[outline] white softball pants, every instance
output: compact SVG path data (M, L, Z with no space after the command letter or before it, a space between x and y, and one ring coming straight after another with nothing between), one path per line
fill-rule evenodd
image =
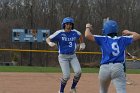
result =
M58 59L59 59L59 63L63 74L63 79L68 80L70 77L70 66L71 66L73 70L75 75L73 76L77 76L81 74L81 67L76 55L77 54L69 55L63 54L59 54Z
M100 86L100 93L108 93L108 90L111 80L116 89L116 93L126 93L126 79L124 71L123 67L124 69L123 63L116 63L112 64L114 63L108 63L110 64L105 64L100 66L99 76Z

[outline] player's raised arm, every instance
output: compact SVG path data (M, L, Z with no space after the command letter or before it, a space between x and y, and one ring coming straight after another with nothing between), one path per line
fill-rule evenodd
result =
M127 30L125 30L121 33L124 35L132 35L133 37L134 42L135 41L139 39L140 39L140 34L138 34L138 33Z
M91 24L89 23L86 24L85 36L88 40L95 41L93 34L91 32L93 29Z

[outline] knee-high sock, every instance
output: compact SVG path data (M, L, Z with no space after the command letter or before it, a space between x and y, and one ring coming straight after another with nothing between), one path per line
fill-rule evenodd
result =
M79 80L80 80L81 74L79 74L78 77L74 76L73 82L71 88L72 89L74 89L76 86Z
M60 92L64 92L64 89L67 83L67 81L63 79L62 79L60 87Z
M77 80L76 82L73 78L73 82L71 88L72 89L74 89L76 86L78 82Z

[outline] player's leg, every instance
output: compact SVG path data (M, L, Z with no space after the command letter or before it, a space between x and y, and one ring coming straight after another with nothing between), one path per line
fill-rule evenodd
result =
M75 91L71 93L75 93L77 91L75 89L78 82L80 80L81 74L82 70L81 72L81 67L76 55L74 55L76 54L72 55L72 61L71 59L70 63L72 67L74 72L74 76L72 85L71 87L72 91Z
M127 76L126 69L126 63L124 61L123 65L124 67L124 71L126 79L126 84L131 85L132 83L133 82L129 81Z
M117 93L126 93L126 80L124 71L124 67L123 64L119 63L117 63L113 65L112 68L113 72L112 70L113 73L111 74L112 78L112 81L116 88Z
M104 64L106 65L101 65L100 68L99 73L99 77L100 89L100 93L107 93L108 91L109 86L111 81L110 72L109 64Z
M123 67L125 74L126 72L126 63L124 61L123 65L124 69Z
M70 67L68 57L66 55L62 55L60 54L58 58L59 58L59 62L63 75L61 80L60 89L60 93L64 93L64 89L66 85L68 80L69 80L70 76Z

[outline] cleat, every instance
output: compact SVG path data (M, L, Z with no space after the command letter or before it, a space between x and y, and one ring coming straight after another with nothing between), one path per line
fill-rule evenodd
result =
M76 93L76 89L72 89L71 88L70 93Z
M57 93L65 93L63 92L57 91L59 92Z
M126 84L128 85L132 85L134 83L130 82L127 81Z

